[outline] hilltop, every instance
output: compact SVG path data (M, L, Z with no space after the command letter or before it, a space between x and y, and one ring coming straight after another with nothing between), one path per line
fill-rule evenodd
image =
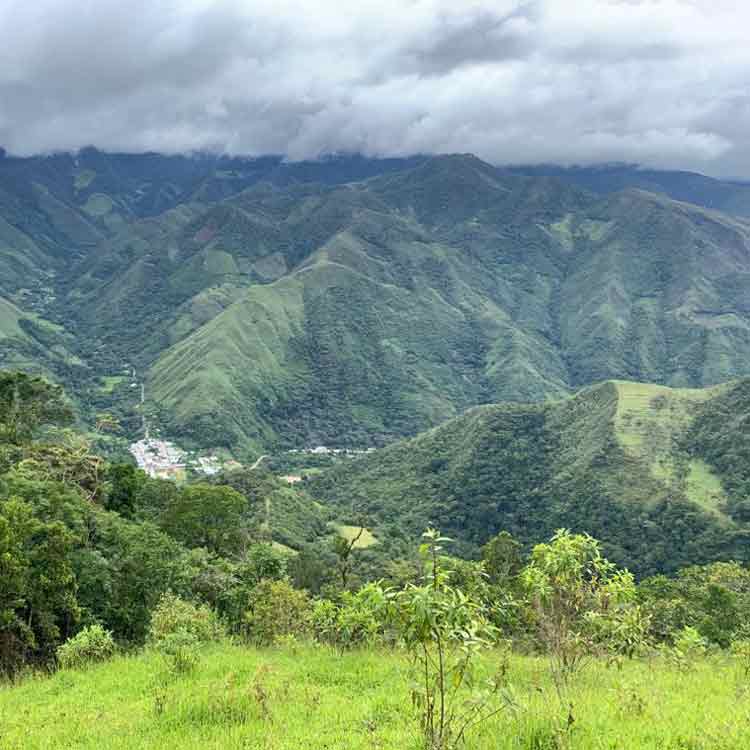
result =
M428 525L435 525L458 540L464 553L472 554L496 532L507 529L527 545L563 526L601 538L609 556L640 574L677 570L681 565L717 559L747 559L749 523L747 492L750 482L750 379L705 389L682 389L613 380L586 389L570 398L542 404L499 404L479 407L426 433L335 468L312 480L309 490L337 506L340 512L366 519L380 539L397 539L405 533L415 536Z

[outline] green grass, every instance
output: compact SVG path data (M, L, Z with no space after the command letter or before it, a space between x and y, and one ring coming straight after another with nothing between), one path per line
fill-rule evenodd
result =
M99 390L104 393L111 394L120 384L126 380L126 376L102 376L101 378L102 384Z
M4 338L16 338L23 339L27 338L18 324L19 320L23 317L23 313L14 305L5 299L0 298L0 341Z
M106 215L112 211L114 204L111 198L105 194L95 193L89 197L83 208L85 212L94 217L101 217Z
M359 538L354 545L354 549L365 549L374 545L378 544L378 539L374 536L370 530L365 528ZM350 542L360 533L361 527L341 524L334 524L336 531L345 539Z
M368 651L338 655L321 647L261 651L226 645L208 650L194 674L181 677L169 676L157 655L124 656L85 672L63 670L51 677L32 677L15 687L0 689L0 729L4 750L100 750L146 750L174 748L193 750L262 748L272 750L417 750L422 747L411 707L407 661L398 654ZM573 722L566 744L555 744L555 734L567 724L568 706L561 708L550 682L545 659L513 656L507 673L516 710L508 710L469 736L465 750L539 750L563 747L579 750L737 750L750 745L750 700L747 687L733 667L718 658L699 662L691 672L681 673L660 661L626 663L621 670L596 663L570 690ZM487 654L481 667L487 674L497 666L495 655Z
M665 484L673 484L682 471L686 469L684 488L686 496L703 508L717 512L725 497L721 482L706 463L698 459L690 459L684 468L685 457L675 450L677 444L686 434L697 412L697 406L719 395L726 386L700 389L672 388L651 384L620 381L615 381L618 394L618 405L615 417L615 434L627 454L644 462L654 477Z
M707 463L700 459L694 459L689 462L688 474L686 479L688 497L706 509L718 510L718 506L726 497L721 481L711 470Z
M84 190L86 188L91 184L96 177L96 172L89 169L77 169L73 171L74 183L74 187L76 191Z
M671 433L683 428L690 422L695 411L695 404L707 400L717 394L717 390L709 388L702 389L672 388L653 384L623 381L615 381L618 393L618 406L615 425L618 438L626 448L651 450L649 437L666 429Z
M203 262L204 270L213 275L237 274L239 270L233 256L229 253L217 248L213 248L205 252L205 257Z

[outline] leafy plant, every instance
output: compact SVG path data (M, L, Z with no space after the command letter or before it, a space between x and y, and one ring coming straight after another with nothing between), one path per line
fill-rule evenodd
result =
M745 638L741 638L733 641L730 648L730 652L735 661L737 662L742 670L745 679L750 678L750 639Z
M314 636L319 642L326 643L342 650L366 646L373 646L387 642L392 630L390 626L393 592L378 582L372 582L363 586L356 592L343 591L336 601L322 599L315 602L312 609L310 621Z
M502 710L507 703L508 694L501 692L502 685L499 679L479 680L476 673L476 661L480 652L494 644L498 633L487 617L484 605L450 585L447 573L440 566L441 546L451 540L430 529L423 535L424 541L420 551L425 559L427 568L424 582L420 585L409 584L395 596L395 613L400 635L412 661L412 702L419 715L425 742L429 750L445 750L457 746L471 729Z
M708 642L695 627L687 626L675 634L673 646L667 649L667 655L672 664L682 671L687 671L694 667L696 661L706 653Z
M218 640L223 636L223 629L215 614L209 607L187 601L172 593L163 594L152 614L149 632L149 640L153 643L158 643L174 633L183 632L191 634L197 643L205 643Z
M286 580L262 580L256 585L251 594L249 605L244 615L243 630L246 639L258 645L271 645L279 636L294 635L299 637L308 633L309 628L310 603L308 593L294 589Z
M177 673L186 673L192 671L199 662L201 648L208 642L219 640L223 636L223 631L213 611L205 605L199 605L186 601L171 593L165 593L152 614L149 636L149 643L167 659L170 670Z
M166 634L155 643L157 649L167 660L170 671L179 674L192 672L197 666L200 660L199 650L202 643L194 633L183 629Z
M635 603L635 587L632 575L625 570L621 570L601 556L598 541L587 535L576 535L563 528L555 534L549 543L536 545L522 576L532 602L539 640L549 654L554 683L561 698L571 679L599 653L634 655L643 642L647 626Z
M100 625L96 624L84 628L77 634L68 640L57 649L57 660L60 667L79 669L94 663L104 661L112 657L115 652L115 644L111 632L105 629Z

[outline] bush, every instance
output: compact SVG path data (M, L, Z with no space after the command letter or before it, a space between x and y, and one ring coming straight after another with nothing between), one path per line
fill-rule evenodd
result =
M708 643L698 630L692 627L687 626L674 635L674 643L672 647L667 650L667 656L674 666L682 671L687 671L691 669L699 659L706 654Z
M249 607L244 614L244 633L248 640L259 645L270 645L281 636L293 635L299 638L309 633L310 607L309 597L306 592L294 589L286 580L263 580L253 589Z
M224 633L222 628L214 612L207 605L197 605L192 602L184 600L170 592L162 595L156 607L152 612L149 633L149 642L157 647L171 636L180 633L190 634L197 645L220 640Z
M730 647L730 652L733 658L740 666L743 672L745 678L750 678L750 639L743 638L733 640Z
M529 562L520 575L532 604L539 642L548 651L554 684L561 700L572 679L598 654L634 656L643 646L649 622L635 603L635 586L632 574L620 569L601 556L599 542L588 535L573 534L565 528L557 531L549 543L535 545Z
M57 662L61 668L82 668L94 663L104 661L112 657L115 651L115 644L111 632L98 625L93 625L84 628L75 636L68 640L57 649Z
M152 614L149 635L149 643L158 651L166 657L171 670L178 673L190 672L197 666L199 659L199 649L208 642L220 640L224 632L214 612L205 605L197 605L168 592L162 596Z
M202 644L195 634L183 629L167 634L156 643L157 650L167 659L170 671L177 673L185 673L193 671L199 662L199 650Z
M355 593L346 591L342 593L338 602L327 600L319 600L314 603L310 618L313 634L318 641L343 649L387 643L389 633L389 608L391 601L389 590L376 583L368 583Z

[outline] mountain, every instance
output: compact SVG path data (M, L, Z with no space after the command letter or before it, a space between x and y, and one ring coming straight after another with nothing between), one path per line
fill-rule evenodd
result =
M524 166L509 168L512 173L530 176L553 176L599 194L607 194L633 188L663 194L675 200L691 203L715 210L750 218L750 182L735 180L721 180L690 172L646 169L637 165L621 164L612 164L589 167L562 167L554 165Z
M465 155L386 160L344 157L291 165L276 157L249 159L209 156L115 155L87 149L79 153L0 161L0 365L18 363L62 379L85 413L114 410L130 434L140 429L135 383L145 382L148 417L172 436L201 447L226 447L244 456L267 449L317 444L375 446L424 430L478 404L500 401L541 402L569 395L581 387L610 377L697 388L750 374L750 220L636 188L598 194L558 176L516 173Z
M635 189L598 198L554 179L512 176L470 157L444 157L387 176L344 186L303 190L253 189L221 206L253 241L235 248L211 213L190 227L194 237L207 238L197 254L203 267L225 267L224 285L192 298L190 313L171 328L174 342L155 359L150 369L149 392L162 407L171 431L239 444L383 443L440 422L475 404L500 400L535 401L567 395L582 385L614 377L683 386L709 385L750 373L750 223ZM270 275L239 290L243 266L253 275L260 269ZM223 309L201 326L195 319L209 304Z
M503 404L482 406L425 433L341 465L310 481L308 488L312 494L333 504L342 515L364 520L382 541L418 536L429 524L457 539L464 554L476 554L478 547L499 531L507 530L529 545L566 526L602 539L608 557L642 575L673 571L684 565L719 559L750 560L750 380L746 379L706 389L678 389L625 381L610 381L586 388L573 397L543 404Z

